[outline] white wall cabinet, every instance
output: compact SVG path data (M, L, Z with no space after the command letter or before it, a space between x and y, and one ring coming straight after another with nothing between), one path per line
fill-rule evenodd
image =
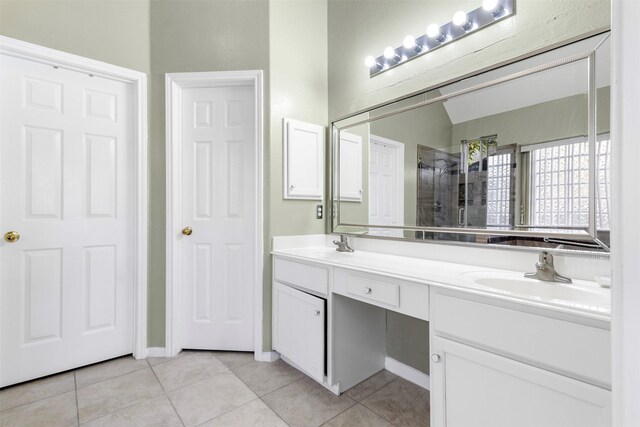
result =
M324 162L325 130L323 126L312 124L290 119L283 118L283 128L284 180L284 199L293 199L322 200L324 192Z
M275 282L273 288L273 347L287 361L291 363L322 384L324 376L325 354L325 300L306 293L280 283Z
M359 202L362 200L363 192L362 167L362 138L361 136L345 132L340 132L340 185L340 201L350 201Z
M611 421L611 395L610 391L501 356L450 340L433 336L431 343L432 360L431 365L431 397L432 425L445 427L479 426L505 427L520 426L570 427L609 426Z

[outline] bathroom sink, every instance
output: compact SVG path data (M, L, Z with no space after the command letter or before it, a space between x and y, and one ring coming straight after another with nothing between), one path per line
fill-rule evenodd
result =
M523 273L511 272L502 272L476 271L462 273L462 277L471 281L477 285L497 293L518 297L524 297L547 302L571 306L575 308L602 311L610 310L610 291L602 288L591 282L580 280L574 280L571 284L548 282L530 278L525 278Z

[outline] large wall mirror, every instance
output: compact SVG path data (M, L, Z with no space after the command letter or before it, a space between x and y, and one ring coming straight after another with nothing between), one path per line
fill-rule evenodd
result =
M390 238L419 239L604 251L609 251L610 203L610 47L608 34L602 34L449 84L419 93L334 122L332 134L332 231Z

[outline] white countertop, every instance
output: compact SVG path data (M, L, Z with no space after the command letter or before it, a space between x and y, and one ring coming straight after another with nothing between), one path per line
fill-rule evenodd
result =
M427 285L447 288L543 308L550 310L582 316L596 320L610 321L611 309L611 297L610 289L600 287L597 283L584 280L576 280L570 285L542 282L531 279L524 279L523 272L485 268L477 266L356 250L352 253L336 252L335 247L321 246L307 246L296 248L281 248L273 250L271 254L287 258L385 275ZM479 284L475 279L480 276L489 281L495 277L503 285L496 288ZM552 296L544 295L543 289L554 291L553 287L560 287L562 298L557 298L556 292L551 292ZM521 292L517 284L528 284L532 283L527 292ZM504 277L517 280L514 290L510 289L508 279ZM534 293L538 282L542 293ZM573 293L579 297L573 298Z

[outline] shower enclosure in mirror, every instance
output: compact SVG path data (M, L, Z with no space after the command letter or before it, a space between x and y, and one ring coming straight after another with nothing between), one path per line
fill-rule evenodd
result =
M603 34L456 82L389 103L333 123L332 141L332 199L334 203L333 231L396 238L422 239L609 251L610 165L611 142L609 136L609 37Z

